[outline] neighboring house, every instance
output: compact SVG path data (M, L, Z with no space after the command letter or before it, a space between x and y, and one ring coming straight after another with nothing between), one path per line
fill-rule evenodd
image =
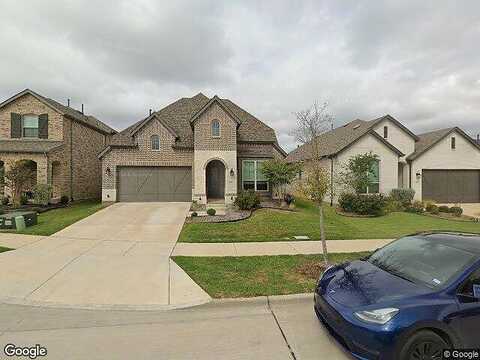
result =
M341 168L349 158L355 155L371 152L379 156L379 161L373 171L374 182L366 192L373 193L387 193L394 188L411 188L415 190L415 200L433 200L440 203L471 203L480 202L480 146L458 127L449 128L416 135L390 115L369 121L356 120L323 134L317 139L321 150L323 165L334 178L341 172ZM288 162L301 162L307 164L310 159L309 144L298 147L287 156ZM337 184L330 198L335 203L341 190Z
M195 201L199 203L218 202L232 203L240 190L252 189L261 194L268 195L272 192L261 171L261 165L263 161L274 158L283 158L287 155L278 144L274 130L228 99L221 99L217 96L210 98L200 93L193 97L180 99L127 128L113 137L111 142L101 153L99 157L102 161L102 201Z
M59 199L63 194L74 200L94 198L100 198L101 192L101 163L98 158L99 152L109 143L109 139L116 131L94 117L85 115L81 112L27 89L0 103L0 166L2 172L6 171L13 162L27 159L35 174L31 182L32 187L35 183L50 184L53 190L52 199ZM10 193L2 183L1 193Z

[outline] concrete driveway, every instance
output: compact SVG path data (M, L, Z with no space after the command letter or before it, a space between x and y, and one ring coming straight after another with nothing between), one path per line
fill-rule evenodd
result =
M82 220L49 237L39 237L33 242L13 251L0 254L0 271L2 275L2 285L0 291L0 299L9 303L85 308L152 309L174 308L195 305L211 301L210 297L180 268L169 258L174 248L189 207L189 203L117 203Z

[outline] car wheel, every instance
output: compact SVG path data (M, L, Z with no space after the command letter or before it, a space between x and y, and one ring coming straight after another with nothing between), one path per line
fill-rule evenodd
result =
M441 360L443 357L443 350L450 347L448 343L443 338L431 331L424 330L416 333L405 343L400 353L400 360Z

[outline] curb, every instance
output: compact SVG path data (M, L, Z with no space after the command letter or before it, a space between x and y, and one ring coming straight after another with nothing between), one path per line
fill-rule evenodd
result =
M257 303L261 304L262 303L266 304L270 301L287 301L298 300L313 299L313 293L305 293L282 295L276 295L262 296L243 298L235 298L213 299L212 303L216 304L220 304L243 303Z
M165 311L176 310L194 307L210 303L212 300L194 302L192 303L185 303L165 305L157 304L131 304L133 305L125 304L67 304L55 302L39 301L28 300L20 298L5 297L0 299L0 303L4 304L13 305L27 306L48 308L65 309L88 310L113 311Z

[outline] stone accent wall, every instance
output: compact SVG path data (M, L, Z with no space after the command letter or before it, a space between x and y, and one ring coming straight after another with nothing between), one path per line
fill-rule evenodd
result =
M116 189L117 167L120 166L193 166L193 150L185 149L176 149L171 146L176 142L174 136L157 120L153 120L142 128L137 134L135 138L138 148L131 148L113 149L104 156L102 160L102 201L116 201ZM150 140L152 135L159 135L160 141L160 151L151 150ZM107 168L110 168L110 175L107 175Z
M47 113L49 120L48 122L48 139L50 140L63 141L63 115L38 100L30 94L27 94L0 109L0 138L7 139L11 138L11 113L17 113L22 115L31 114L38 115Z
M235 200L237 193L237 180L238 176L237 165L237 155L235 151L205 150L195 150L194 157L194 163L195 163L193 180L194 184L193 199L202 204L207 204L206 183L206 168L209 162L213 160L219 160L225 165L225 204L231 204ZM233 170L233 176L229 175L231 170Z
M237 124L218 104L214 103L194 122L194 146L195 150L206 150L237 151ZM211 130L211 124L213 120L218 120L220 124L220 137L212 137Z

